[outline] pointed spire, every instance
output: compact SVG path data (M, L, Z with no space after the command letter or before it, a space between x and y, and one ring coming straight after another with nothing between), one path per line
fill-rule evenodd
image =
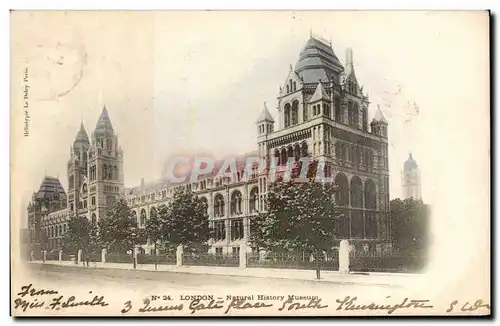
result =
M289 68L290 73L293 69L292 64L290 64L289 67Z
M312 103L321 100L329 100L329 98L325 91L323 86L322 85L321 80L317 85L316 89L313 95L310 99L309 102Z
M73 142L74 147L77 147L77 145L88 145L89 143L89 139L84 126L83 122L82 120L80 127L80 129L75 139L74 144Z
M104 106L98 121L94 132L96 134L109 134L113 135L114 131L105 104Z
M347 48L346 51L346 67L345 73L347 77L352 77L355 81L356 79L353 62L353 52L351 48Z
M380 105L377 105L377 109L374 119L373 117L373 121L380 122L387 124L388 123L383 114L380 108Z
M312 28L311 26L309 30L310 34L311 39L313 37Z
M268 109L267 104L268 103L264 102L264 107L262 111L257 120L257 123L266 121L274 123L274 120Z

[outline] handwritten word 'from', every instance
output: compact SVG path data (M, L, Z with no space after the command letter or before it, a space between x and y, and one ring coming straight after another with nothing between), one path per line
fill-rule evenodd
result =
M29 309L44 308L48 310L57 310L81 306L100 306L102 307L110 305L104 300L104 296L95 295L92 299L83 300L79 300L73 295L66 298L62 295L60 295L58 291L50 289L35 289L32 284L21 286L21 291L16 295L20 296L14 300L14 309L21 309L24 313ZM92 290L87 293L92 294Z

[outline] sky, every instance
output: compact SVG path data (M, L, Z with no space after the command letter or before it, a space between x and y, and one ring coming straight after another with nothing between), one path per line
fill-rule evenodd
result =
M401 197L401 169L411 151L422 173L422 194L424 201L430 202L450 177L449 164L473 164L465 149L474 146L472 138L457 137L457 130L481 131L487 126L484 121L467 118L486 113L477 98L486 95L484 68L488 67L487 56L477 54L487 46L487 23L479 13L411 12L293 12L289 11L237 12L145 12L92 12L70 13L58 12L20 13L12 16L12 50L16 55L12 64L12 158L12 184L17 192L12 204L23 212L32 192L37 190L45 174L59 177L67 190L66 170L71 145L83 121L89 137L105 104L124 153L125 186L139 185L141 177L148 181L160 178L168 157L175 154L208 153L216 157L257 150L255 121L266 102L275 119L278 91L287 76L290 64L294 65L310 34L330 40L337 56L344 64L346 47L353 48L357 80L370 97L369 120L379 104L389 124L389 161L391 198ZM19 109L23 101L23 86L29 84L29 137L23 137L25 113ZM23 72L28 67L29 82L23 82Z

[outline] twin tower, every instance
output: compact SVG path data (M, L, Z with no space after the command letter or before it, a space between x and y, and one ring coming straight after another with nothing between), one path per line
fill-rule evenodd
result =
M90 140L82 123L79 131L70 150L70 157L67 168L68 178L67 209L69 215L85 216L95 224L118 200L123 192L124 183L123 170L123 151L119 144L117 135L114 131L106 107L104 107Z

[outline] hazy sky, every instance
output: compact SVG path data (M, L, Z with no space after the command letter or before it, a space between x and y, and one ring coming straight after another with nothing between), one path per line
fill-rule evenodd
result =
M58 176L67 190L66 170L70 147L78 131L82 118L89 135L93 131L102 108L105 103L124 152L125 186L135 186L144 177L146 181L160 178L165 159L174 153L211 152L214 157L257 150L255 121L266 101L273 116L277 118L276 103L279 87L284 83L290 64L294 65L312 30L315 35L331 40L334 51L341 62L345 63L345 48L353 48L356 77L370 97L369 119L375 114L376 106L380 105L389 123L389 157L391 197L399 197L401 192L400 172L410 150L422 171L424 201L432 196L433 186L448 164L446 140L457 141L449 133L457 128L481 129L483 125L469 122L463 113L467 106L473 113L478 100L468 95L483 91L485 73L477 68L487 68L487 57L471 56L478 49L483 50L488 38L477 37L487 27L482 16L474 13L375 12L135 12L32 13L27 24L27 14L12 15L12 44L14 58L12 72L12 107L22 104L23 69L29 69L29 137L23 137L24 111L12 109L13 151L13 183L20 195L19 203L23 209L30 192L37 189L45 174ZM414 111L407 103L418 104L419 115L408 115ZM455 117L453 107L465 109Z

